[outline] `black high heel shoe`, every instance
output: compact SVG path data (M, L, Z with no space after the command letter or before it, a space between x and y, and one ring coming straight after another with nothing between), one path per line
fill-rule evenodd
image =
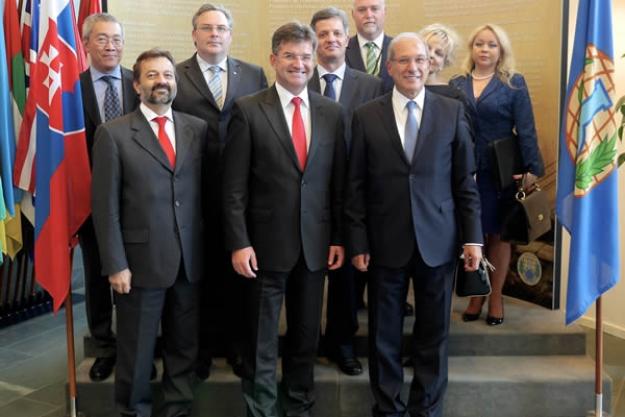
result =
M486 318L486 324L490 326L495 326L503 324L504 320L503 309L504 311L503 302L503 298L502 301L502 316L500 317L491 316L489 313Z
M481 314L481 311L484 304L486 300L486 297L483 297L481 302L479 311L477 313L473 313L463 312L461 317L462 317L463 322L469 322L478 320Z

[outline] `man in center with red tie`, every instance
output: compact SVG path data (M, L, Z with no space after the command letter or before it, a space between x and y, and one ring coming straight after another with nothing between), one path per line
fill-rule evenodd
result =
M231 250L233 267L237 273L254 281L247 301L250 313L247 323L250 350L244 354L244 375L242 385L248 416L259 417L296 416L309 417L314 401L313 368L318 343L325 272L341 267L344 257L341 227L343 186L346 160L342 118L340 105L307 89L307 84L313 73L315 49L317 42L314 32L307 26L299 23L288 23L277 29L272 38L271 64L276 74L275 85L254 95L237 100L228 132L224 157L223 192L226 246ZM286 304L287 331L282 352L282 378L279 388L276 381L279 319L283 298Z

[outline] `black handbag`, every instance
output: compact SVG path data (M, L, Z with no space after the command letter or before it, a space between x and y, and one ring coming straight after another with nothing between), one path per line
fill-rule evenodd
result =
M505 212L503 217L501 235L502 240L511 242L517 244L526 245L542 236L544 234L551 230L551 220L549 203L546 193L542 191L536 182L528 192L521 187L515 196L515 200Z
M495 140L489 143L489 149L491 161L491 166L495 183L500 191L510 186L514 183L513 175L523 174L524 168L518 138L515 134L505 138Z
M482 258L479 266L476 271L464 271L464 263L460 261L456 263L454 274L456 284L455 289L456 295L460 297L464 297L485 296L491 294L491 287L489 274L489 270L494 270L494 268L486 258Z

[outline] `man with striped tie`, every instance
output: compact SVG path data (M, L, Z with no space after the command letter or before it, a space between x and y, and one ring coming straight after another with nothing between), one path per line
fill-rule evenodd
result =
M232 40L233 20L231 12L222 6L207 3L200 6L192 19L193 28L192 35L196 51L194 55L177 66L178 79L178 93L172 108L197 116L209 124L207 164L206 226L209 251L207 278L203 283L200 328L200 355L196 374L202 379L208 378L212 357L219 351L225 350L226 356L235 374L240 374L241 367L240 352L241 338L240 333L243 308L238 295L245 284L244 280L234 274L230 264L229 254L224 249L222 236L220 204L220 189L221 181L218 169L234 102L237 98L251 94L267 87L266 77L261 67L228 56ZM216 342L220 342L222 349L218 349Z
M311 19L311 26L316 33L319 44L317 50L317 65L308 86L312 91L318 92L342 105L345 123L345 138L348 149L351 138L351 120L353 112L358 106L381 95L381 82L379 78L347 67L345 63L345 52L348 41L348 20L345 12L334 7L330 7L317 11ZM327 356L336 363L341 371L348 375L357 375L362 373L362 365L357 359L353 344L353 338L358 328L355 280L355 275L362 275L347 262L342 268L328 272L329 283L327 301L327 316L324 341ZM360 281L367 278L359 276Z
M358 33L349 40L346 53L346 62L349 67L382 78L384 92L390 91L393 86L393 80L389 75L386 66L387 50L392 37L387 36L384 32L384 26L386 10L385 0L354 0L353 4L352 15Z
M134 111L140 102L132 88L132 71L120 66L124 45L124 37L122 25L114 16L104 13L91 15L85 19L82 30L83 43L90 59L90 67L80 75L87 145L91 162L92 151L95 129L102 123ZM115 346L115 338L111 328L113 310L110 287L107 278L101 274L101 264L92 220L90 216L79 230L79 236L82 253L85 281L86 308L92 348L95 352L96 357L89 374L93 381L105 380L112 372L115 362L116 351Z

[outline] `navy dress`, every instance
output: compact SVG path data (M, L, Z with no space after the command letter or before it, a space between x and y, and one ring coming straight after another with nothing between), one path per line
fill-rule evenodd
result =
M482 206L482 226L485 234L499 234L501 230L501 216L505 206L511 202L515 191L514 186L499 192L494 181L488 148L489 142L516 134L519 140L525 171L541 177L544 173L544 167L538 144L531 103L526 83L522 75L516 73L511 80L511 86L496 77L492 78L477 100L474 95L471 76L459 76L452 79L450 85L464 92L467 98L474 132L477 168L477 180Z

